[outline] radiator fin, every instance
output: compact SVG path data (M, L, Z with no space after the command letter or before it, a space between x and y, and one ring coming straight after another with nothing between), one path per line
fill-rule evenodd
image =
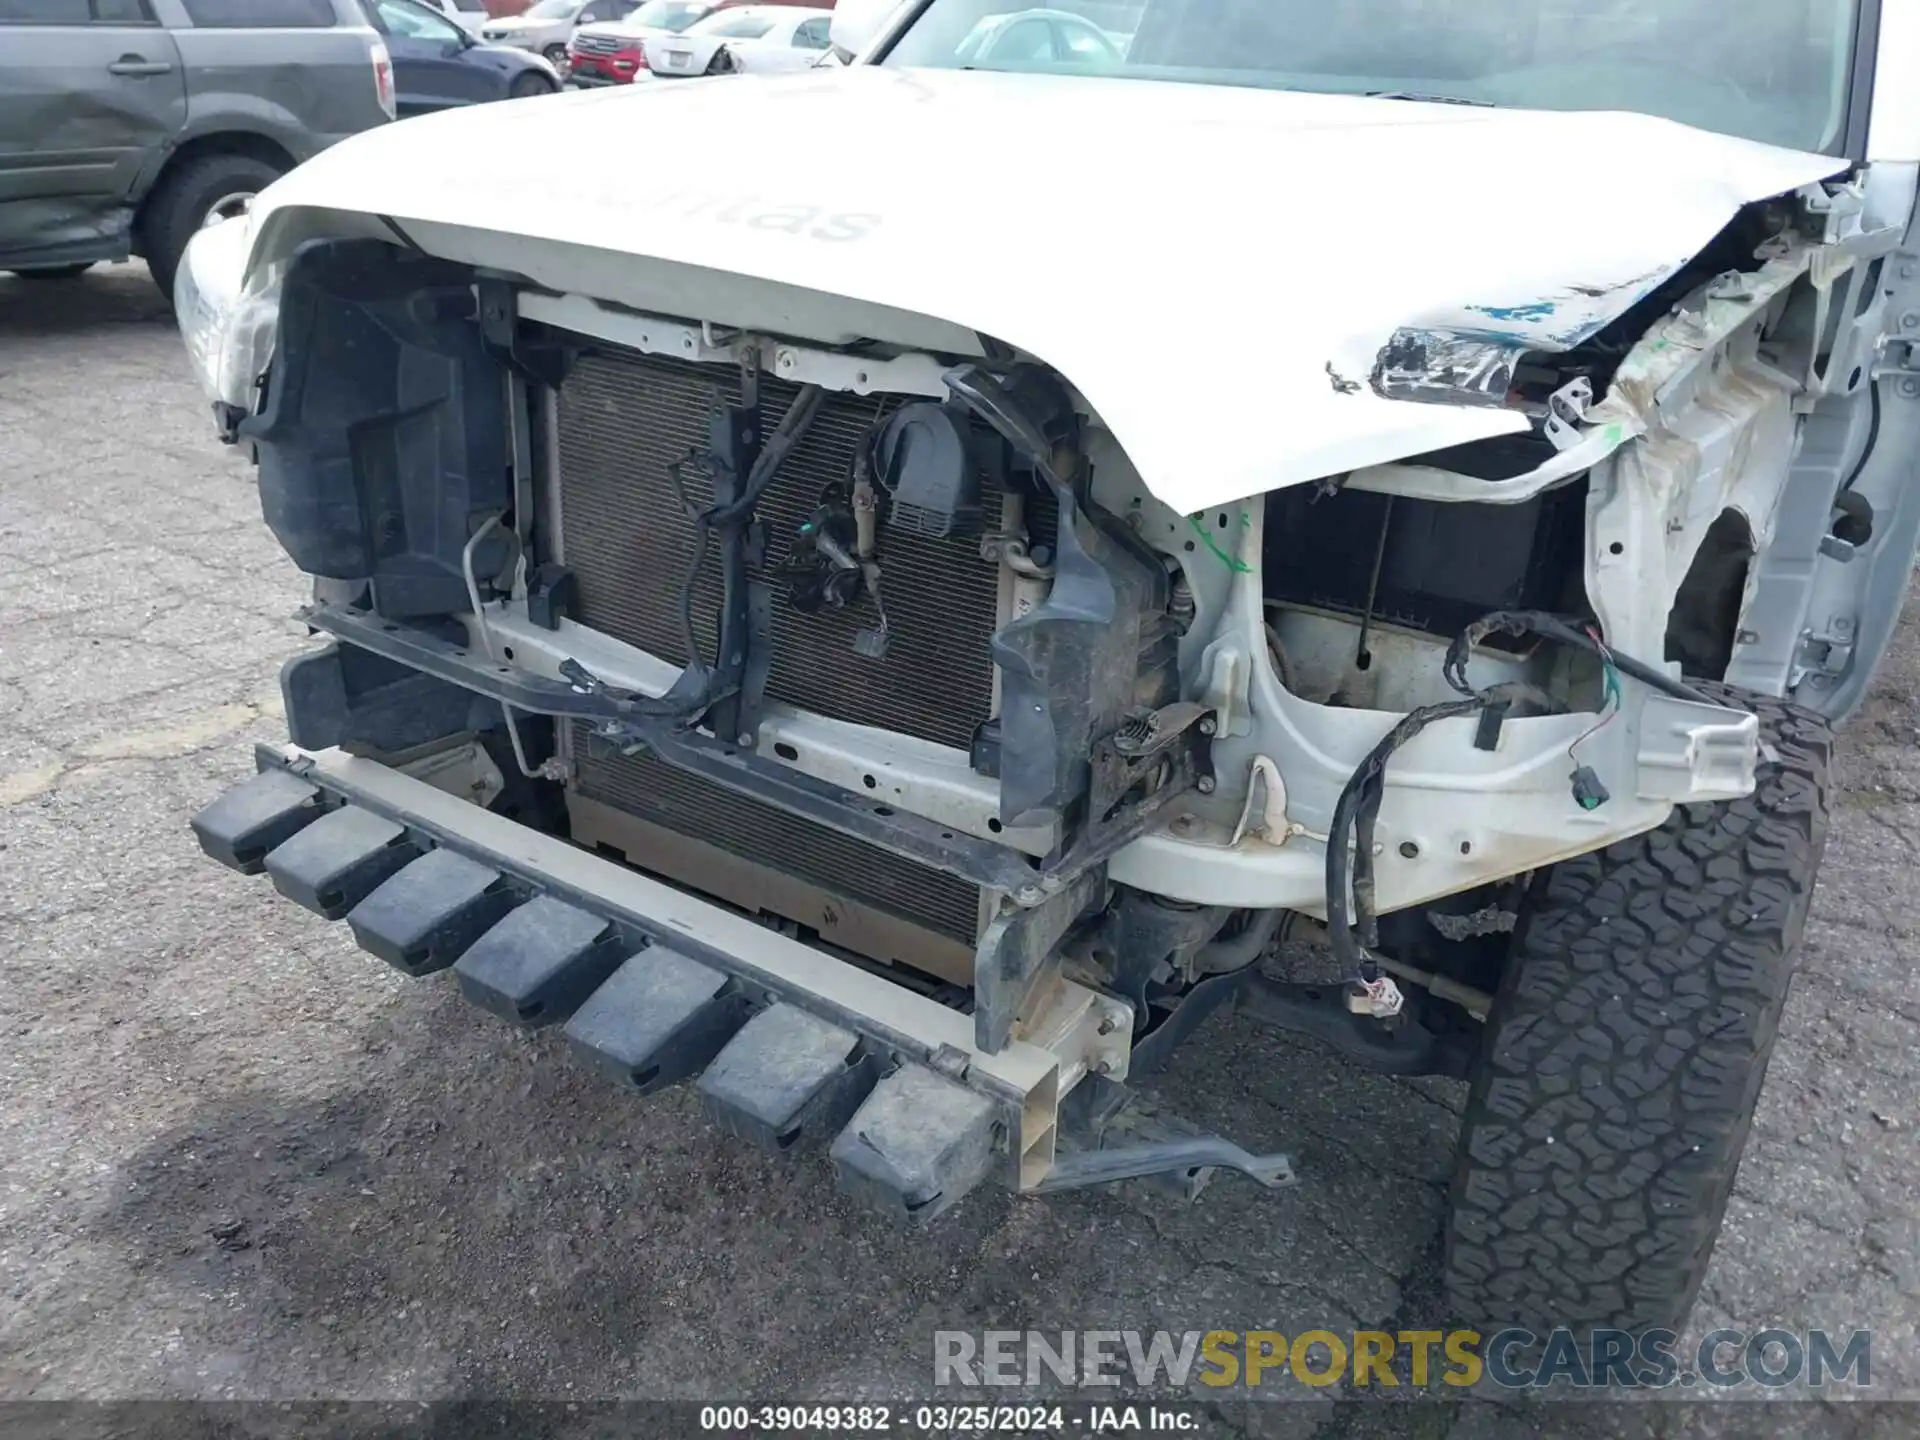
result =
M668 464L707 444L711 410L739 400L738 375L731 367L598 351L580 358L559 396L560 507L565 559L576 575L580 622L676 663L684 663L677 599L691 549L692 527L667 475ZM988 650L998 608L998 570L979 556L977 539L934 540L895 534L883 538L884 587L892 633L889 654L878 662L854 654L854 636L876 622L870 608L810 617L775 599L768 698L827 716L966 748L992 705L992 670ZM978 927L978 888L644 757L622 757L575 727L574 750L579 794L971 946ZM892 401L829 393L811 430L771 485L758 510L769 526L768 565L781 561L793 533L826 488L847 476L857 442ZM718 564L710 559L695 590L693 610L696 640L711 659L720 586ZM797 387L764 377L760 392L768 424L777 423ZM711 498L701 481L687 485L695 504ZM998 518L997 500L988 499L986 524Z
M971 945L978 926L978 890L964 881L927 868L719 786L647 756L625 757L590 737L584 725L575 724L574 747L579 793L669 830L693 836L742 859L768 865L840 895Z
M619 354L591 354L580 359L560 396L561 504L567 562L577 574L580 621L677 664L684 664L677 598L692 548L692 527L668 479L667 466L708 442L708 416L716 405L738 403L738 380L733 368ZM975 729L991 713L992 669L987 649L998 611L998 572L979 557L977 540L932 540L892 533L883 539L884 589L891 630L889 655L877 662L854 654L853 640L877 618L865 603L848 611L808 616L775 599L768 697L823 715L967 748ZM881 400L834 393L763 499L758 514L769 524L768 565L784 559L792 535L826 488L847 476L856 443L883 408ZM712 659L720 588L719 566L710 559L694 592L694 630L703 652ZM793 386L766 378L761 385L763 412L773 424L797 391ZM687 486L694 503L707 503L711 493L697 479Z

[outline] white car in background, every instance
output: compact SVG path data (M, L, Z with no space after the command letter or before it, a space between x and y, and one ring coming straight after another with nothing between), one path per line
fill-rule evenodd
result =
M956 58L964 64L1006 66L1118 68L1124 61L1130 37L1116 36L1078 14L1062 10L1028 9L986 16L972 30L956 49Z
M722 10L648 48L648 67L660 79L746 72L756 73L806 69L828 51L832 11L787 5L747 6Z
M480 38L489 19L484 0L418 0L418 2L433 10L474 38Z
M718 7L712 0L647 0L617 20L578 28L568 46L569 83L576 87L624 84L649 79L650 54L659 42L674 38L712 15Z
M482 27L481 36L484 41L506 44L540 53L559 68L566 64L568 42L577 28L594 22L620 20L637 7L637 0L538 0L520 15L491 20Z

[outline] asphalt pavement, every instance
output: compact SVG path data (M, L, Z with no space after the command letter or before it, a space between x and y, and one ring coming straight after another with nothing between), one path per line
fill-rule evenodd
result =
M688 1093L638 1101L605 1088L568 1061L553 1036L514 1033L461 1002L449 981L406 982L330 926L200 857L185 824L195 810L251 771L250 746L282 737L276 668L301 645L302 582L262 525L246 458L218 444L168 315L138 265L58 283L0 279L0 1397L926 1399L935 1329L1395 1329L1439 1322L1438 1249L1460 1088L1377 1077L1239 1022L1214 1022L1160 1087L1170 1104L1260 1150L1292 1150L1303 1185L1275 1196L1226 1180L1182 1210L1140 1186L1041 1201L980 1192L930 1233L891 1230L841 1201L819 1156L781 1167L711 1131ZM1875 1393L1920 1396L1920 1050L1913 964L1920 900L1920 634L1910 617L1870 703L1845 736L1839 807L1803 964L1695 1326L1872 1328ZM1623 1412L1448 1411L1349 1399L1336 1388L1218 1416L1221 1432L1302 1436L1752 1433L1754 1407L1658 1403ZM1769 1406L1765 1423L1805 1434L1916 1434L1920 1420L1832 1402Z

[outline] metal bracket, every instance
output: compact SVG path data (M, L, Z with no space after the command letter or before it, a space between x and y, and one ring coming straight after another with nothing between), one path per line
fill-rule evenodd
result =
M550 680L506 664L490 664L464 647L422 630L394 625L366 612L316 604L302 609L298 616L314 628L414 669L504 702L522 711L594 721L602 737L627 747L648 750L662 760L735 791L986 888L1015 895L1017 904L1038 904L1048 896L1042 879L1023 855L997 843L963 834L814 778L777 761L762 759L732 742L681 729L674 720L638 717L620 708L619 697Z
M1316 1039L1352 1061L1384 1073L1402 1075L1440 1074L1464 1079L1474 1056L1471 1039L1446 1031L1430 1031L1409 1014L1396 1014L1390 1022L1352 1010L1347 987L1337 984L1293 984L1274 981L1251 966L1203 981L1185 993L1171 1013L1133 1049L1130 1073L1137 1076L1163 1069L1171 1054L1207 1017L1223 1007L1237 1009L1253 1020Z
M1881 338L1879 355L1871 370L1874 378L1899 378L1920 376L1920 341L1890 336Z
M772 657L773 592L771 586L761 580L749 580L747 584L747 647L736 718L739 745L750 749L758 745L759 729Z
M1153 1103L1124 1085L1095 1075L1076 1087L1060 1110L1061 1144L1050 1173L1034 1188L1038 1194L1133 1178L1146 1179L1183 1202L1195 1200L1218 1169L1235 1170L1272 1189L1298 1183L1288 1155L1258 1156L1173 1114L1162 1113Z
M1052 957L1069 929L1106 891L1105 867L1098 867L1055 889L1045 900L1029 909L1005 908L988 926L979 941L975 959L975 1044L983 1051L996 1054L1010 1042L1015 1024L1025 1008L1043 965Z
M1288 1154L1256 1156L1220 1136L1209 1135L1194 1139L1058 1153L1048 1174L1031 1192L1042 1194L1135 1178L1208 1169L1234 1170L1270 1189L1286 1188L1298 1183Z
M1595 398L1590 378L1579 376L1549 395L1548 412L1543 426L1545 435L1556 451L1564 451L1580 443L1585 437L1581 428Z
M1805 213L1822 220L1822 244L1835 246L1859 232L1859 219L1865 211L1865 196L1859 185L1836 185L1830 190L1824 184L1818 183L1804 187L1798 194Z
M1146 781L1154 795L1166 790L1183 793L1190 786L1210 793L1215 783L1200 741L1214 730L1212 713L1202 705L1183 701L1131 717L1111 733L1095 741L1091 752L1089 826L1099 827L1120 815L1126 796ZM1162 771L1159 785L1152 785L1156 770Z
M482 340L522 378L557 391L571 369L577 352L571 347L549 341L532 343L520 332L519 292L511 281L483 274L476 283Z
M1656 693L1648 695L1642 704L1636 762L1639 798L1684 803L1728 799L1751 792L1758 749L1758 721L1751 713Z
M719 608L715 666L721 697L712 705L708 717L716 735L727 737L751 734L741 693L751 661L754 635L747 559L750 515L721 526L713 537L718 549L722 579L722 596ZM711 505L728 506L740 498L764 443L763 418L758 399L758 351L743 352L741 375L742 404L716 408L710 416L709 441L713 461Z

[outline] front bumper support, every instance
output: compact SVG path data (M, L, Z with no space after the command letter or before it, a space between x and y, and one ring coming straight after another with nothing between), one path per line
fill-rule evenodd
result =
M705 1108L726 1129L781 1155L805 1140L826 1141L842 1189L872 1208L919 1222L942 1213L990 1176L1029 1193L1177 1170L1189 1179L1210 1166L1236 1169L1271 1187L1291 1179L1285 1156L1253 1157L1210 1135L1180 1133L1181 1145L1114 1146L1112 1136L1058 1157L1061 1103L1067 1089L1127 1068L1129 1026L1068 1026L1048 1045L1013 1037L990 1051L979 1043L972 1018L868 970L551 836L541 834L386 765L337 750L259 747L260 773L200 812L192 826L205 852L241 873L267 872L285 895L328 919L345 918L359 943L410 977L452 968L464 996L511 1023L528 1027L563 1022L569 1047L593 1068L642 1093L695 1077ZM1057 1002L1071 1012L1109 1002L1066 981Z
M195 816L193 828L206 854L243 873L268 872L285 895L328 919L346 918L360 943L411 976L452 966L465 996L514 1024L564 1022L572 1050L642 1092L705 1072L699 1087L706 1106L728 1128L784 1153L803 1137L826 1139L847 1192L890 1213L925 1220L944 1211L991 1174L1015 1189L1033 1189L1053 1167L1064 1057L1018 1039L990 1054L977 1048L969 1016L740 915L493 813L385 765L339 751L259 746L260 773ZM901 1096L941 1096L903 1129ZM1113 1057L1078 1053L1067 1058L1076 1077Z

